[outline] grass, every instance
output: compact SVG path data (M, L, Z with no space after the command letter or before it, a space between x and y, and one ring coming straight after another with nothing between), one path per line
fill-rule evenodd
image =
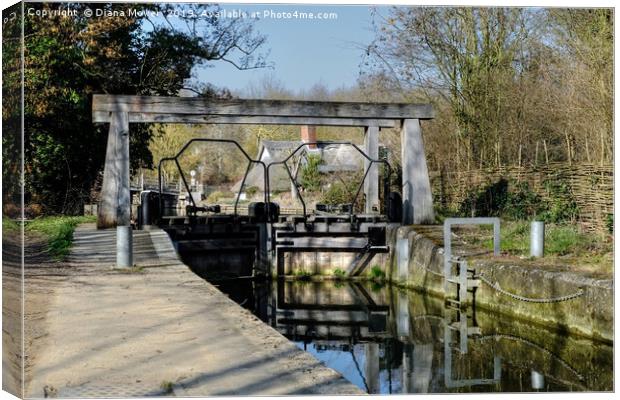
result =
M613 274L613 240L610 236L603 233L594 233L582 231L577 225L545 224L545 252L543 258L530 258L530 222L524 221L502 221L501 232L501 249L503 254L520 258L524 263L538 266L559 267L565 267L572 271L583 273L589 276L607 278ZM488 250L492 250L492 228L478 227L465 234L468 242L476 247L483 247Z
M146 272L144 267L142 266L133 265L132 267L128 268L119 268L118 271L119 273L128 274L140 274Z
M587 255L600 254L606 252L611 251L611 246L607 245L604 240L596 235L580 232L577 227L568 225L561 225L547 224L545 227L545 256ZM530 239L530 226L529 222L514 222L503 224L502 229L501 245L502 251L511 254L525 256L529 255ZM492 245L492 239L488 239L487 243L489 247Z
M11 233L18 232L20 229L20 224L3 215L2 220L2 231L7 233Z
M302 270L304 269L293 270L292 274L298 278L296 279L303 280L310 280L312 276L312 274L310 271Z
M57 260L61 260L65 258L68 253L73 241L73 233L77 225L81 223L92 222L96 221L96 216L46 216L29 221L26 226L26 231L39 233L46 237L48 241L48 250L53 258Z
M173 393L174 386L173 382L165 380L161 382L160 387L163 392L165 395L169 395Z

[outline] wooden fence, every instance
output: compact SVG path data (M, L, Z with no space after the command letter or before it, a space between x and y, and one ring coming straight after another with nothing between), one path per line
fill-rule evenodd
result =
M606 229L609 215L613 213L613 165L606 165L602 166L589 164L570 165L566 163L550 163L546 165L535 167L520 167L512 166L489 169L453 172L439 171L429 173L435 201L455 209L465 200L467 195L473 189L481 189L488 185L498 182L502 178L519 182L527 182L532 190L544 198L548 196L543 182L550 180L560 180L568 184L571 193L579 209L578 219L586 228L591 230Z

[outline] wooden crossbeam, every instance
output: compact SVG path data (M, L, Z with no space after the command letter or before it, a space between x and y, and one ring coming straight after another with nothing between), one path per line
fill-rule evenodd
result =
M187 119L188 116L212 116L227 117L230 123L245 123L247 117L256 118L266 124L273 118L274 124L284 123L282 117L299 119L296 124L303 124L305 119L323 119L327 123L331 119L366 120L434 119L434 110L430 104L376 103L300 101L284 100L260 100L250 99L216 100L194 97L169 97L113 95L94 95L92 108L93 114L93 122L108 122L110 113L117 112L128 112L130 121L141 122L180 122L191 123L192 118Z
M209 115L177 114L141 113L129 113L129 123L174 123L197 124L228 124L257 125L303 125L326 126L361 127L395 128L400 124L399 121L387 119L345 118L290 117L262 116ZM109 122L113 113L104 111L93 111L93 122L101 123L105 123Z

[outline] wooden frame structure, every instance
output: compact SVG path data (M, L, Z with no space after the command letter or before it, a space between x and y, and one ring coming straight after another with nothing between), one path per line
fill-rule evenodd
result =
M433 223L434 219L431 189L419 120L434 119L434 111L431 105L423 104L293 101L283 100L209 100L204 98L112 95L94 95L92 109L93 123L110 123L108 138L101 199L98 209L98 227L130 226L130 174L129 123L231 124L257 124L361 127L365 129L365 151L373 160L378 158L379 135L381 128L401 128L403 224ZM378 166L373 166L364 189L368 205L378 204Z

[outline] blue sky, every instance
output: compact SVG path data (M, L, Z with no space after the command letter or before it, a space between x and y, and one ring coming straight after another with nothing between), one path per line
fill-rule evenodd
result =
M230 64L222 62L216 63L211 68L201 68L196 71L197 78L202 82L209 82L219 87L225 86L234 91L246 89L251 82L259 82L264 75L271 75L281 82L289 89L297 91L311 88L315 84L320 83L330 88L355 85L358 75L362 52L356 45L370 43L374 36L371 30L371 10L369 6L295 5L247 5L221 4L226 11L241 10L251 13L256 11L262 16L266 9L276 12L324 12L337 14L337 19L319 20L285 19L264 18L255 22L256 30L267 36L266 49L270 49L269 61L274 64L274 69L265 69L240 71Z

